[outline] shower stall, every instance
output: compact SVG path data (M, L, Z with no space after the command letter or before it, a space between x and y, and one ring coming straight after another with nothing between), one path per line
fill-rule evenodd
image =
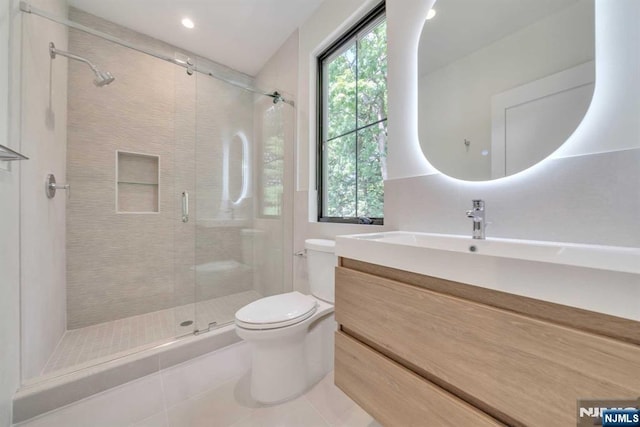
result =
M64 216L63 251L52 256L52 263L63 263L62 299L57 291L39 310L29 303L30 291L23 292L23 354L31 354L23 364L23 380L55 377L231 324L236 310L255 299L285 291L283 196L285 190L285 139L293 137L294 103L282 92L256 90L253 78L211 61L71 7L65 17L23 3L22 78L23 93L30 90L34 76L43 77L46 97L23 97L23 150L29 151L31 129L42 127L66 135L54 149L64 166L57 174L56 195L48 201L47 209L59 208ZM48 334L36 345L44 319L32 321L50 307L55 317L64 319L64 330ZM26 110L45 109L44 123L38 123ZM24 233L29 234L29 219L25 220Z

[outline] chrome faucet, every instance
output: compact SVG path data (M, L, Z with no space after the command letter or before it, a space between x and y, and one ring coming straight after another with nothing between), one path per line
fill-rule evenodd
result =
M471 202L473 202L473 209L467 211L466 213L467 217L473 219L473 239L485 239L485 228L486 224L485 219L484 200L476 199Z

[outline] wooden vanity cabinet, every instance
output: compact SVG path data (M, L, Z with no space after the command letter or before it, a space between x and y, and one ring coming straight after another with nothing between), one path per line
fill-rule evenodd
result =
M576 426L577 399L637 399L640 395L640 341L637 334L640 323L633 321L486 289L373 265L342 258L336 270L336 319L340 326L336 336L335 384L385 426L469 426L500 425L527 426Z

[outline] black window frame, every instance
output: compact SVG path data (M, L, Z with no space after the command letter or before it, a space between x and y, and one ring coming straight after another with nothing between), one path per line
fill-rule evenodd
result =
M316 108L317 114L317 141L316 146L317 150L316 177L317 207L317 218L318 222L380 225L384 225L384 218L354 217L331 217L323 216L324 200L324 143L323 139L324 133L324 71L323 62L346 45L352 41L364 30L382 17L386 20L386 1L382 1L373 8L359 21L326 49L317 57L317 85L316 89L317 99L317 104ZM368 124L365 128L372 125Z

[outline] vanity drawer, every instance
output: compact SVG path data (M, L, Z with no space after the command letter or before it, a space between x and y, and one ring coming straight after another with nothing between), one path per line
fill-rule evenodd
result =
M419 287L344 268L336 268L336 320L344 330L424 377L507 424L532 426L543 425L576 425L576 404L578 399L637 399L640 393L640 347L477 303L427 290Z
M336 331L335 346L335 371L336 385L386 427L400 426L405 427L426 425L444 427L472 426L477 427L502 425L491 417L368 347L343 333Z

